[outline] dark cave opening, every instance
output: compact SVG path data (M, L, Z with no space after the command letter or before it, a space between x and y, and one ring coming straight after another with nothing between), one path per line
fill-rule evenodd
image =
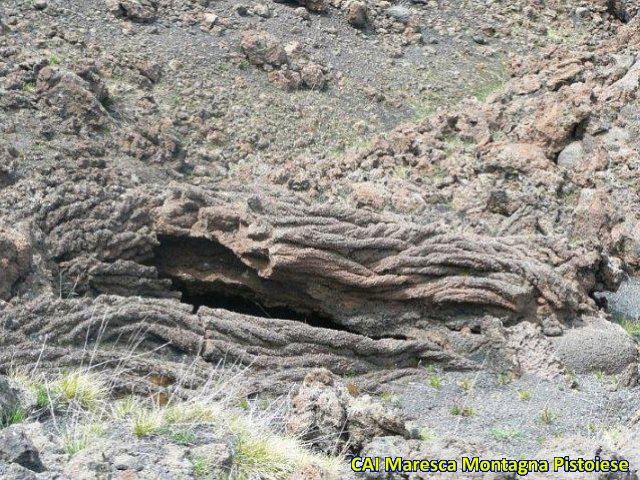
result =
M258 317L298 321L314 327L343 331L349 331L346 327L338 323L329 315L310 307L312 300L301 290L291 283L284 283L261 278L235 255L233 251L216 241L202 238L160 236L153 259L148 263L157 269L160 277L170 279L174 290L181 292L181 303L192 305L194 314L203 306Z
M290 307L285 305L274 305L268 306L264 300L257 297L252 293L239 290L237 294L228 293L228 288L220 289L215 288L210 291L203 291L199 288L195 290L181 282L174 280L174 285L182 293L181 302L193 306L194 314L203 306L216 309L223 309L231 312L258 317L298 321L314 327L338 330L347 330L343 326L338 324L330 317L319 312Z

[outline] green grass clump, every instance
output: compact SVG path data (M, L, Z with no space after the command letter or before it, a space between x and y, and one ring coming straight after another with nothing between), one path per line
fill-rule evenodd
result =
M114 401L106 401L114 396L108 380L93 371L84 369L62 373L50 384L32 375L19 375L19 381L33 392L39 409L51 407L60 448L71 457L87 447L104 434L111 424L125 424L134 437L145 438L160 435L166 441L189 447L198 444L198 433L202 431L213 432L221 438L231 438L233 464L225 478L232 480L287 480L303 467L314 465L334 478L339 470L342 457L330 457L312 452L296 438L281 433L284 429L280 414L276 418L267 404L263 413L245 398L246 406L236 402L236 395L220 402L218 384L203 386L189 400L175 399L167 394L164 402L130 396ZM214 457L208 458L206 451L202 455L194 453L191 457L194 478L215 479ZM3 425L9 425L27 419L27 412L16 409L1 419Z
M18 405L11 408L0 418L0 427L5 428L11 425L24 422L27 419L28 415L25 409Z
M435 389L439 390L442 388L443 382L441 377L436 375L433 375L429 377L429 385Z
M262 428L256 423L250 419L235 417L229 425L234 438L233 445L233 466L229 476L234 480L250 480L258 478L262 480L289 480L293 474L301 468L308 465L316 465L329 474L335 474L339 468L339 459L313 453L303 447L296 438L281 435Z
M451 414L457 416L470 417L475 415L476 411L474 407L466 405L461 405L455 404L449 410Z
M196 443L197 437L194 431L188 428L183 428L170 433L170 437L172 441L178 444L183 445L192 445Z
M63 451L69 455L73 455L82 450L88 446L89 441L86 435L82 434L69 433L62 435L62 445Z
M153 409L142 408L132 414L131 425L132 433L137 437L147 437L155 434L159 432L163 425L163 419L160 411Z
M169 424L213 423L221 417L222 413L222 409L218 404L195 401L186 402L167 406L163 413L164 420Z
M434 374L436 371L435 367L433 364L429 363L423 365L424 370L429 374Z
M36 407L39 409L49 408L52 402L50 390L46 384L36 384L33 388L36 400Z
M556 411L549 408L550 407L545 407L542 411L539 417L539 421L543 424L548 425L552 423L557 419L559 415Z
M640 319L633 319L625 315L619 314L613 316L613 320L620 324L625 331L630 335L636 339L640 339Z
M394 396L393 392L387 391L385 391L381 393L380 398L383 402L387 403L391 403L393 402L395 397Z
M518 390L518 398L523 401L528 401L532 399L532 395L531 391L527 390Z
M246 434L241 434L234 445L234 466L237 472L238 480L248 480L252 478L262 478L272 480L286 480L295 472L302 462L297 458L298 446L291 440L280 437Z
M36 86L34 82L28 82L23 85L22 90L24 93L28 93L32 94L36 92Z
M94 407L100 402L106 399L108 391L102 380L96 375L89 372L81 371L64 372L61 377L52 385L52 391L58 394L59 398L64 402L70 403L74 402L85 408L90 409Z
M69 455L73 455L87 447L92 442L99 437L103 436L106 431L106 427L104 423L98 422L91 422L93 423L80 424L76 424L62 431L61 436L61 443L63 451Z
M195 456L191 458L193 473L196 479L205 479L210 478L212 473L210 463L205 457L201 456Z
M113 414L115 418L123 418L131 416L136 412L142 407L139 400L133 396L128 396L116 401L113 410Z

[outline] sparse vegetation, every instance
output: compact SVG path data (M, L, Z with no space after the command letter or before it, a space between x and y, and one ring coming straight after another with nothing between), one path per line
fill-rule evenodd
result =
M625 315L619 313L612 315L613 320L621 325L624 330L637 340L640 339L640 320L631 318Z
M117 418L123 418L131 415L139 409L141 408L140 401L136 397L132 396L128 396L124 398L116 401L113 407L113 415Z
M507 371L504 371L499 373L497 380L498 384L502 386L509 384L513 382L514 378L512 373Z
M132 414L131 425L132 433L138 437L147 437L155 434L159 432L163 425L163 420L161 412L157 409L147 408L142 408Z
M88 371L82 370L64 372L58 380L53 383L51 390L58 399L64 402L76 402L85 408L92 408L96 406L98 402L105 400L108 391L104 383L99 376Z
M518 429L514 427L508 426L503 427L496 427L490 430L490 436L494 439L500 441L511 441L522 437L523 433Z
M433 168L433 174L432 172L433 177L437 179L441 179L445 178L448 174L447 170L446 169L439 165L434 165Z
M62 445L63 451L69 455L73 455L87 447L88 443L88 439L86 435L82 434L77 434L74 432L70 433L62 434Z
M236 437L233 448L234 452L234 464L231 476L239 480L247 480L258 477L267 480L287 480L297 469L306 464L315 463L327 471L335 474L338 468L338 464L334 459L310 453L302 449L298 443L293 439L257 430L250 431L244 426L236 431Z
M465 392L467 393L473 390L475 383L472 379L467 378L463 378L458 382L458 386Z
M385 391L381 393L380 398L383 402L389 403L393 401L394 397L394 395L392 392L388 391Z
M226 405L213 399L214 387L204 387L201 393L188 400L169 398L166 404L153 403L149 399L133 396L129 396L116 400L109 400L112 394L102 376L85 369L64 372L50 384L37 381L25 375L16 375L17 381L34 392L38 408L51 408L55 415L67 419L60 423L59 440L62 450L69 455L74 455L105 434L107 425L117 422L129 427L131 434L141 439L160 434L175 444L187 446L196 444L198 439L197 429L207 428L218 435L232 439L234 452L234 463L230 478L237 480L260 478L271 480L285 480L300 467L312 463L334 472L338 469L339 458L327 457L310 452L295 438L285 436L271 429L271 404L265 404L263 411L264 418L256 417L246 398L241 398L247 403L244 408L239 400L233 408L230 400ZM200 478L211 478L213 470L210 459L203 457L192 457L194 475ZM28 413L21 409L15 409L3 419L3 427L27 419Z
M354 369L349 369L344 373L345 378L355 378L357 375L357 371Z
M0 418L0 427L4 428L14 424L21 423L26 420L27 416L28 416L26 410L21 406L17 405L9 409L7 413Z
M32 94L36 92L36 86L34 82L28 82L23 85L22 90L25 94L26 93Z
M429 363L428 364L424 364L423 367L427 373L431 375L436 373L435 367L433 364Z
M196 478L201 479L207 479L211 474L211 467L209 463L205 457L199 456L195 456L191 458L191 462L193 467L193 472Z
M431 429L427 427L423 427L420 431L420 439L423 441L428 442L432 441L435 437L434 433Z
M197 441L197 437L195 433L192 429L187 428L183 428L175 431L170 432L170 437L172 441L178 444L185 445L192 445Z
M567 369L565 373L565 382L572 388L578 388L577 376L575 372L571 369Z
M528 401L532 399L532 392L528 390L518 390L518 398L523 401Z
M455 403L450 409L450 413L453 415L466 417L470 417L476 415L476 411L474 407L467 405L462 405Z
M37 383L33 388L34 393L36 398L36 407L40 409L47 408L51 406L51 396L50 391L48 387L45 383Z
M80 418L76 418L60 432L61 445L64 452L71 456L84 449L97 439L105 434L105 425L100 422L91 422L83 423L80 421L81 417L80 412L77 411L73 413Z
M563 37L559 34L559 32L553 29L547 29L547 38L552 41L556 43L560 43L563 41Z
M555 421L558 417L558 413L554 410L548 407L545 407L542 411L539 417L540 424L541 423L545 425L549 425Z
M429 378L429 385L435 389L439 390L442 388L443 382L442 377L441 377L437 375L431 375Z
M501 80L495 80L483 84L474 91L473 95L478 101L485 102L490 96L499 91L503 88L504 84Z
M219 419L222 414L222 407L216 403L207 403L200 401L190 401L172 405L168 405L165 410L164 415L164 419L167 423L172 424L212 423ZM241 405L242 410L248 410L248 405L246 408Z

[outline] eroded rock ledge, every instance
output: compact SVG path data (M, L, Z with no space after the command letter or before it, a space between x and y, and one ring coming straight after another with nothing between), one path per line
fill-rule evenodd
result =
M638 224L633 204L633 161L619 161L634 152L632 138L609 126L611 117L621 125L632 115L623 107L637 97L638 39L635 19L616 37L592 52L575 55L561 47L548 49L545 58L514 64L514 79L487 103L465 103L459 111L439 113L414 126L403 126L364 149L336 160L330 172L322 162L299 169L302 183L326 185L327 198L306 199L288 182L273 179L282 173L275 169L266 183L257 175L248 181L201 182L177 134L178 119L158 118L154 96L161 74L144 61L135 63L138 100L146 108L132 108L129 118L113 111L100 62L82 61L71 68L9 48L0 80L2 109L27 123L38 117L55 119L37 134L55 140L54 148L18 166L16 149L2 150L9 166L0 171L1 196L0 258L5 274L0 283L2 315L13 362L33 363L44 344L42 361L77 362L84 339L109 342L134 337L143 328L142 342L151 349L170 343L169 352L193 355L212 363L225 359L254 365L274 376L297 375L303 368L324 366L338 373L389 374L435 360L451 368L471 368L490 351L502 351L505 362L535 369L538 361L512 361L507 346L517 338L540 346L537 352L547 352L547 336L557 336L591 316L601 315L592 297L595 288L616 288L626 268L635 266L633 233ZM414 169L424 181L412 183L393 178L376 183L366 179L378 169ZM375 188L396 188L390 209ZM618 196L608 194L610 172L623 185ZM138 372L153 369L153 361L136 360ZM419 191L420 208L402 197ZM95 333L100 315L108 320L101 335ZM15 136L25 143L33 135L26 129ZM340 190L348 185L353 198L346 201ZM112 2L124 16L127 2ZM117 356L100 350L104 362ZM624 114L618 118L609 110L619 107Z

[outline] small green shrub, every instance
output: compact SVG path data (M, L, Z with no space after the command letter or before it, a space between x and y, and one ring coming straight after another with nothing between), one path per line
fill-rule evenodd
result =
M532 395L531 391L527 390L518 390L518 396L520 400L524 401L528 401L532 399Z

